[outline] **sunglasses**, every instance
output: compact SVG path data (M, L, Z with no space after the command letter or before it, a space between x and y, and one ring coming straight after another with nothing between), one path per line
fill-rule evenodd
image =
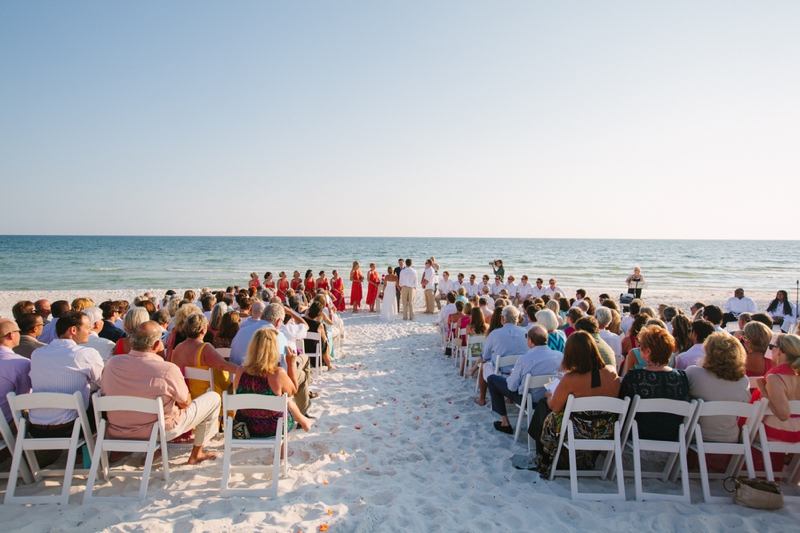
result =
M769 349L775 350L773 349L778 348L778 345L772 344L771 343L767 346L769 346Z

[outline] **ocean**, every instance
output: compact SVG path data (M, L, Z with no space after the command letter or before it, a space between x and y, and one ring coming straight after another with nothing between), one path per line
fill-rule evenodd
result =
M337 269L346 280L353 261L358 260L365 272L372 261L382 273L401 257L410 257L420 269L426 257L435 256L442 269L455 273L491 274L490 260L503 259L507 275L553 278L562 286L620 287L635 265L640 265L649 287L668 290L736 288L740 286L748 290L791 290L800 276L800 241L603 240L595 239L353 238L345 237L158 237L136 236L0 236L0 291L97 289L159 289L201 287L223 288L228 285L246 285L251 271L277 273L284 269L291 278L292 271L327 270Z

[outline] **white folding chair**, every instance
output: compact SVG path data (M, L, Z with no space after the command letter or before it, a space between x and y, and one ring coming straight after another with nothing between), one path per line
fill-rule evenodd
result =
M759 377L757 376L748 376L749 387L750 391L757 388L757 381Z
M607 501L612 500L625 501L626 497L622 468L622 459L621 436L631 398L621 400L616 398L595 396L576 399L570 394L565 409L557 448L550 474L551 481L555 475L570 475L571 495L573 500ZM606 468L599 470L576 470L576 450L606 451L606 467L610 464L612 458L616 461L617 483L617 493L583 493L578 491L578 476L587 477L591 476L605 478ZM614 425L613 437L609 439L582 439L576 438L571 418L572 412L601 411L618 414L618 418ZM556 470L562 446L566 447L569 453L570 461L570 471Z
M668 399L641 399L637 394L633 400L623 433L622 442L631 447L633 452L635 491L637 501L649 500L676 501L691 503L687 454L687 441L688 431L693 422L697 403L696 399L690 402ZM670 414L683 417L683 422L679 425L678 434L678 441L668 441L641 439L639 436L638 425L634 417L639 413L659 413ZM676 458L680 461L682 493L678 494L651 493L642 491L642 477L660 477L664 482L668 481ZM666 466L662 472L643 472L641 462L641 451L665 452L670 454ZM632 433L632 440L628 441L629 434Z
M465 370L464 377L467 377L466 373L471 367L481 356L472 356L472 346L476 344L481 344L485 342L486 336L484 335L468 335L467 337L466 346L464 347L465 361ZM476 391L477 389L477 380L476 382Z
M283 470L284 477L288 472L288 408L288 398L286 393L279 397L254 394L245 394L229 395L223 391L223 404L226 415L223 467L220 496L251 496L260 497L265 496L277 498L281 459L281 445L284 449ZM264 466L237 466L231 465L231 454L233 448L248 448L265 449L273 447L272 486L268 489L255 489L245 488L233 489L229 488L230 473L254 473L268 471ZM234 418L226 413L241 409L259 409L283 412L282 422L277 425L275 437L267 438L233 439L232 432Z
M58 503L63 505L68 504L73 475L88 475L87 469L75 469L75 459L79 448L85 445L91 455L94 450L94 442L83 403L83 397L79 390L72 394L49 393L43 392L18 395L12 392L7 393L8 402L18 430L4 503L10 504ZM71 437L34 438L27 435L27 421L22 411L33 409L69 409L77 411L77 417L73 426ZM44 477L63 476L62 491L60 495L35 496L15 496L17 479L21 470L23 452L24 452L35 480L39 481ZM47 469L40 469L35 454L35 450L69 450L65 470Z
M734 500L732 496L717 497L711 495L710 486L710 479L724 479L728 477L738 475L740 459L743 455L749 478L754 478L755 474L751 449L751 428L757 428L763 415L763 406L761 401L751 404L743 402L727 401L715 401L705 402L700 398L696 411L694 424L688 435L689 448L695 451L698 455L701 484L705 503L730 503ZM745 418L747 422L741 427L738 442L725 442L707 441L703 435L699 420L704 417L718 417L721 416ZM706 454L719 454L732 455L726 473L714 474L708 472ZM691 444L693 436L695 443Z
M466 328L457 328L455 335L452 341L452 353L455 366L460 370L460 364L465 352Z
M313 371L319 376L322 371L322 359L321 336L318 332L307 332L305 338L308 340L315 341L315 351L307 354L310 359L314 359L316 366Z
M512 355L499 356L496 360L494 370L494 374L498 375L502 375L501 368L510 366L514 366L519 358L522 354L516 354Z
M230 358L231 350L230 348L216 348L217 353L226 360Z
M187 366L184 369L184 374L186 378L191 380L207 382L209 385L206 392L210 392L214 391L214 374L212 368L205 369Z
M761 451L763 457L766 479L773 482L777 478L785 481L789 481L793 480L800 466L800 442L794 443L773 440L767 439L766 430L764 424L766 417L774 414L766 401L763 405L763 414L761 422L758 426L758 439L752 446ZM774 472L770 458L770 453L780 453L795 454L786 472ZM794 400L789 402L790 408L790 416L800 416L800 400ZM785 496L785 499L797 500L798 496Z
M118 501L145 500L156 449L161 449L161 458L164 480L168 483L170 476L163 403L161 396L155 399L126 396L102 396L96 392L93 396L94 414L98 431L91 467L83 500L84 504L95 500ZM106 436L107 421L103 417L103 412L125 411L151 414L157 417L148 440L113 439ZM93 494L98 469L100 469L104 478L111 476L142 476L138 497L98 497ZM142 452L146 453L144 469L141 473L123 470L110 470L107 452Z
M559 376L553 374L539 375L538 376L526 375L524 384L522 401L519 407L520 408L514 438L514 442L518 441L522 426L523 414L527 415L527 423L526 428L530 425L536 406L532 400L532 391L536 389L544 387L548 383L554 378ZM528 452L531 453L531 445L533 440L528 434Z
M12 454L15 448L16 440L4 416L0 416L0 436L2 436L2 440L0 440L0 451L8 449ZM22 476L24 483L29 484L34 482L26 461L20 463L20 475ZM10 474L6 473L0 473L0 478L8 478Z

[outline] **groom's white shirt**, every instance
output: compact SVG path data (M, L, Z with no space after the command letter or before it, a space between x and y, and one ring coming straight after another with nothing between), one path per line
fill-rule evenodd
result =
M401 270L399 277L398 283L399 287L402 287L408 286L416 289L418 278L416 270L410 267L406 267Z

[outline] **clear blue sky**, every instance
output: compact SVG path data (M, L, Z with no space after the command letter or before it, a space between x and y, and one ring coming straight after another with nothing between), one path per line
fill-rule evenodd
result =
M438 236L792 239L800 179L800 2L692 1L660 2L212 2L4 2L0 4L0 178L3 184L0 233L62 234Z

